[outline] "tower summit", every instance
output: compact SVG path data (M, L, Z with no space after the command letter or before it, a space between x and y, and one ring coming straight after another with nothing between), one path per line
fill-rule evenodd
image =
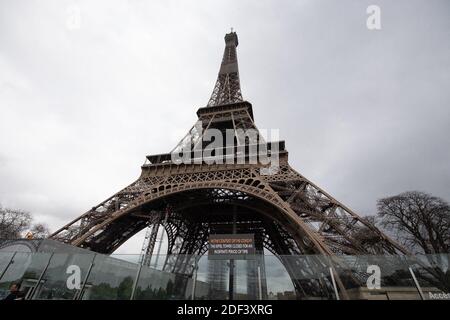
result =
M225 41L226 45L224 51L223 57L216 83L209 101L207 105L210 106L215 106L229 104L243 101L240 85L238 66L236 49L238 45L238 35L233 31L225 35Z

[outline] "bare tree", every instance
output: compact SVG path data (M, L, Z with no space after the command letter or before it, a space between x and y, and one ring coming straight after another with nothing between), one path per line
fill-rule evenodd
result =
M15 239L20 238L23 232L29 228L32 219L30 214L24 211L0 207L0 239Z
M388 230L402 243L414 253L436 254L439 253L450 253L450 205L442 199L422 192L414 191L402 193L398 195L378 200L377 207L380 220L380 225Z
M39 223L33 224L31 214L25 211L21 210L0 207L0 239L5 240L18 239L23 237L28 232L33 239L40 239L48 237L50 233L48 227L44 224Z

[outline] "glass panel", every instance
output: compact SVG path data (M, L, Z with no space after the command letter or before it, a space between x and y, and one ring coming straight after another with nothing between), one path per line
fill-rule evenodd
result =
M93 261L94 254L55 253L52 258L47 270L43 276L40 287L34 295L34 299L53 300L69 300L74 298L78 290L74 288L69 289L67 284L68 277L74 274L74 269L70 269L68 274L68 267L71 266L79 269L80 273L79 274L80 286L84 281L90 266Z
M174 286L177 279L175 274L166 272L143 266L141 270L140 276L137 284L134 299L137 300L152 300L156 299L160 300L173 299L174 297Z
M274 279L276 282L277 277L285 277L291 279L294 288L295 289L283 292L278 292L276 299L284 300L289 299L322 300L336 299L333 288L330 270L330 263L329 258L317 255L304 255L300 256L296 255L287 255L278 257L284 268L285 269L280 269L277 275Z
M261 255L253 255L244 260L234 260L235 267L234 280L233 284L234 288L233 300L256 300L267 297L267 286L265 281L266 279L264 275L264 257Z
M410 272L407 258L403 256L391 255L377 256L339 256L333 257L333 264L345 288L350 299L391 300L421 299Z
M10 285L13 283L20 283L21 286L20 291L22 296L26 297L30 293L30 289L35 287L40 276L44 270L50 258L51 254L49 253L31 253L17 252L14 257L13 262L6 271L0 282L0 291L8 290Z
M6 271L3 276L0 280L0 291L4 294L9 294L9 288L12 283L19 283L23 276L27 267L31 261L31 253L26 253L18 252L15 256L12 263Z
M446 254L437 254L435 255L423 255L410 258L410 264L415 276L424 295L424 299L431 300L450 300L450 255Z
M207 260L207 278L206 280L209 285L208 299L217 300L225 300L229 299L229 285L230 269L230 265L229 260Z
M266 255L264 258L264 270L260 273L262 273L262 281L264 281L266 285L266 289L263 295L263 299L274 300L280 300L295 299L295 290L293 281L287 272L284 264L282 263L288 264L287 258L279 258L275 256L271 255Z
M14 254L13 252L0 252L0 282L2 278L2 275L7 269L11 260ZM4 299L9 293L9 289L2 286L0 286L0 300Z
M132 291L133 284L135 280L139 265L111 257L101 255L97 255L94 260L94 264L82 295L82 300L125 300L130 299Z
M0 250L0 278L1 276L8 266L14 254L13 252L1 252Z
M254 280L254 273L255 271L252 264L253 260L233 260L234 267L233 284L233 299L235 300L256 299L257 293L257 284ZM228 266L231 263L228 259Z
M34 295L34 292L28 292L30 289L35 288L38 284L39 279L44 271L52 255L51 253L33 253L31 256L31 261L26 270L21 281L21 289L23 292L27 292L27 295L31 294Z
M208 275L208 258L206 255L198 258L196 279L194 296L196 300L205 300L210 299L210 294L211 286L209 281L210 279ZM192 299L192 282L190 288L188 291L188 299Z

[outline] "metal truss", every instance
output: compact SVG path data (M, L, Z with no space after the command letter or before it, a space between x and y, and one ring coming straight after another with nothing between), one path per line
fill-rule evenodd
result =
M238 42L237 34L234 31L225 36L226 45L220 69L217 81L214 87L213 92L207 105L210 106L216 106L243 101L240 86L237 58L236 49Z

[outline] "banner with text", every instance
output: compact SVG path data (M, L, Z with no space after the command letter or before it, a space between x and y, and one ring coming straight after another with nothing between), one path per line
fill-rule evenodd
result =
M235 259L239 260L254 259L255 255L254 234L211 234L209 237L209 243L208 259L213 260L222 260Z

